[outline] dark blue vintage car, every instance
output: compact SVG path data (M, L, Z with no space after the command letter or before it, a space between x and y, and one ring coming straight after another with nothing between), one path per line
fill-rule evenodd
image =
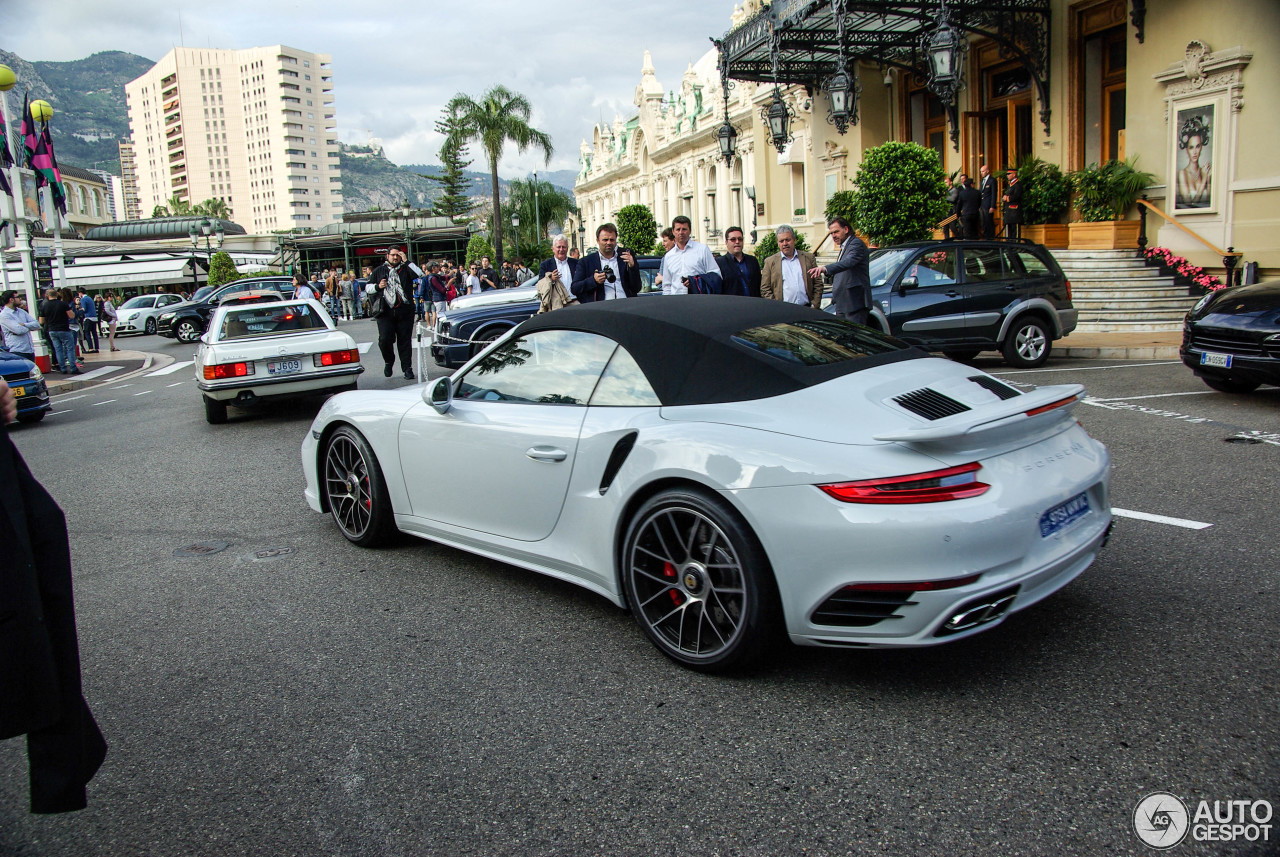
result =
M430 348L433 359L439 365L451 368L459 367L493 341L537 312L539 305L536 290L537 278L533 278L512 289L488 291L479 296L458 298L450 309L438 318ZM641 277L641 295L661 294L661 287L654 283L661 264L661 257L638 257Z
M51 408L48 390L41 371L34 363L8 351L0 349L0 374L15 394L18 410L18 420L24 422L39 422Z

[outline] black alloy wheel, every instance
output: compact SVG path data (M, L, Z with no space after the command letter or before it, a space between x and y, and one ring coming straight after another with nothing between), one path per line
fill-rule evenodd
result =
M151 317L146 320L145 327L145 333L149 335L155 335L157 331L157 323L155 318Z
M197 341L202 333L201 327L191 318L185 318L178 321L175 326L175 335L178 341L185 343L191 343Z
M693 670L718 672L748 665L758 658L779 629L779 601L768 560L756 537L731 507L710 493L692 487L663 491L646 502L632 518L622 549L623 579L627 601L646 636L669 658Z
M1211 388L1220 392L1235 394L1245 394L1253 392L1261 384L1257 382L1231 379L1223 376L1206 374L1201 376L1202 380Z
M364 547L376 547L387 543L395 532L393 512L385 482L373 451L361 433L343 425L328 438L323 456L320 478L332 517L345 537L354 544Z
M473 341L472 352L472 356L478 354L503 335L506 330L500 329L487 331Z
M207 422L213 425L217 425L226 423L228 418L228 407L226 402L214 399L208 396L203 396L206 418Z
M1034 368L1043 364L1048 358L1051 348L1051 337L1045 324L1039 317L1027 315L1017 319L1010 329L1002 347L1002 353L1007 363L1018 368Z

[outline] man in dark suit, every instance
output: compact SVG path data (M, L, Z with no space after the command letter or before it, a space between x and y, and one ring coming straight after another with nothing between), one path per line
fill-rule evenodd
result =
M0 428L0 571L0 740L26 734L30 774L30 806L32 813L62 813L86 808L86 785L103 762L108 748L83 696L73 598L70 555L65 516L54 500L32 475L4 428ZM0 379L0 426L6 425L16 417L15 396L6 383Z
M722 280L722 294L726 294L757 297L761 297L761 269L758 260L753 256L744 253L744 232L740 227L732 226L725 231L725 239L728 250L726 254L717 258Z
M641 288L639 268L631 251L618 250L617 227L610 222L597 227L596 236L598 250L578 260L571 287L572 294L582 303L636 296Z
M979 189L981 196L980 210L982 229L982 238L989 240L993 239L995 234L994 217L996 206L996 200L997 184L995 178L991 175L989 166L985 163L980 166L980 184Z
M1021 212L1020 208L1024 188L1019 181L1016 169L1009 166L1006 170L1007 187L1003 196L1004 204L1004 220L1006 228L1006 237L1010 239L1016 239L1020 237Z
M553 257L542 262L538 271L538 279L550 274L568 288L573 282L580 260L576 258L569 257L568 239L562 234L555 237L552 245Z
M853 232L847 221L840 216L828 220L828 232L840 249L837 261L829 265L815 267L809 271L811 276L833 275L832 295L837 316L865 325L870 320L871 292L869 273L869 256L866 245Z
M375 294L381 294L384 309L376 318L379 334L378 344L385 364L384 376L392 377L395 358L398 349L403 376L407 380L414 380L415 376L410 360L412 331L416 313L413 297L413 281L415 274L405 260L404 252L394 247L387 252L386 263L373 270L369 283Z
M980 237L980 216L981 194L974 186L973 179L962 175L963 183L957 203L958 214L962 228L961 238L976 239Z

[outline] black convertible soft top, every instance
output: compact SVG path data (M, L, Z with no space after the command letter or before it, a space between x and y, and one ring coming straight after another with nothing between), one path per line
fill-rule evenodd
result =
M925 356L922 352L810 307L775 300L719 295L687 295L600 301L536 315L518 326L516 336L552 329L576 330L603 335L619 343L634 357L662 404L668 406L746 401L782 395L872 366ZM731 337L746 330L789 322L816 322L825 326L847 324L862 336L875 336L889 347L882 353L817 366L787 361L735 341Z

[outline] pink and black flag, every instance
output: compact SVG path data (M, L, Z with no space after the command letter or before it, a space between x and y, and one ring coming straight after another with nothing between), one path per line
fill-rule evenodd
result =
M24 96L20 133L23 140L24 154L19 157L19 167L30 163L31 159L35 152L38 142L36 125L30 114L29 93Z
M48 123L44 122L34 153L29 160L36 174L38 187L49 186L53 195L54 205L63 216L67 214L65 192L57 164Z
M10 150L10 142L7 125L4 120L4 111L0 111L0 190L7 195L12 195L12 189L9 182L8 169L12 166L13 162ZM6 94L0 91L0 98L6 98Z

